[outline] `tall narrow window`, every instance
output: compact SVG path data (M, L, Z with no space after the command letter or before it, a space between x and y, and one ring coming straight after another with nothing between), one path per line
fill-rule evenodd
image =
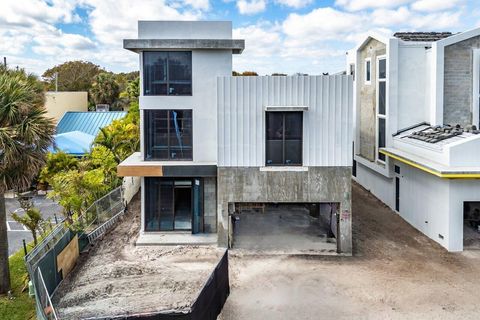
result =
M303 116L303 112L266 112L266 166L297 165L302 165L302 160Z
M370 84L371 82L371 60L372 59L369 58L365 59L365 82L366 84Z
M378 57L377 60L377 105L376 109L377 125L377 146L376 150L377 156L377 160L385 161L385 155L379 152L379 148L384 148L386 145L386 99L387 91L386 80L387 76L386 63L386 58L382 57Z
M192 54L190 51L168 52L147 51L143 53L143 73L144 95L192 95Z
M192 160L192 110L144 110L145 144L145 160Z

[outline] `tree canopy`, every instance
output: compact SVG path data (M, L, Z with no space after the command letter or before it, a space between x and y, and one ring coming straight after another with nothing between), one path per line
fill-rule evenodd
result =
M93 63L86 61L68 61L47 70L43 73L42 77L45 81L47 90L51 91L55 90L55 81L56 73L58 73L58 91L88 91L91 87L94 81L95 76L106 71L99 66Z
M119 96L120 88L113 74L104 72L97 75L95 77L89 92L92 100L95 104L107 104L112 105L116 100Z

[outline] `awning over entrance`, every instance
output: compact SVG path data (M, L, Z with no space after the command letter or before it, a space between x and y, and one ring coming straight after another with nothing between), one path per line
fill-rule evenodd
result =
M138 152L133 154L117 166L117 175L122 176L158 177L217 177L217 165L214 163L195 163L191 161L146 161L141 158L140 152Z

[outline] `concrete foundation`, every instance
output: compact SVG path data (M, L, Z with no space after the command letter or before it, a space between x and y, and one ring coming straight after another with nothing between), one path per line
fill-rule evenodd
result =
M218 245L226 247L230 244L232 230L229 212L229 204L240 202L285 203L311 203L336 202L340 204L340 213L337 242L337 252L342 253L351 253L352 249L351 218L351 167L309 167L302 171L265 171L257 167L218 167L218 174L217 210L218 220L217 230L218 236Z
M209 177L207 178L203 178L204 198L203 196L204 202L204 233L215 233L217 224L216 209L217 194L216 193L216 177Z

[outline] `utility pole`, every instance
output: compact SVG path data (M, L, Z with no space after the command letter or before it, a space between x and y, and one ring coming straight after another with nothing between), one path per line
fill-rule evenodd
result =
M55 91L58 92L58 72L55 72Z
M7 58L5 57L3 57L3 61L5 69L7 66Z

